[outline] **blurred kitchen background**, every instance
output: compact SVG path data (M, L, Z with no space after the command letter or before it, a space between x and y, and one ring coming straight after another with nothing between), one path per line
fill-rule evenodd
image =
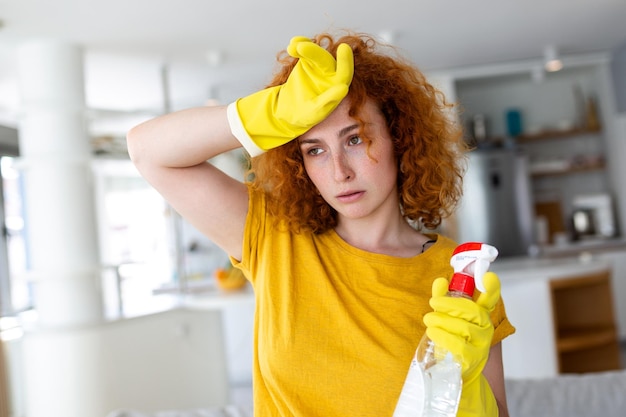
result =
M347 28L367 32L397 47L419 65L449 99L460 104L456 117L474 149L469 155L464 198L455 216L439 230L461 241L478 240L498 246L501 256L493 267L501 276L508 312L519 332L504 344L506 378L522 378L623 368L621 348L626 340L626 163L626 4L617 0L586 1L464 2L406 2L394 0L374 5L355 1L298 3L276 0L260 2L97 2L32 0L20 2L0 1L0 219L3 223L0 245L0 329L6 365L0 374L0 417L8 416L102 416L119 407L148 411L250 402L254 298L249 286L225 290L215 272L228 267L228 257L184 220L137 174L126 153L125 133L133 125L160 114L192 106L226 104L263 86L272 72L274 55L295 35ZM213 161L234 177L244 178L244 155L234 151Z

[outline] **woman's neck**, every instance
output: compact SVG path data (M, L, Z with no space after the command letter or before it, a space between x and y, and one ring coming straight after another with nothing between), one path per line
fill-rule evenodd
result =
M423 245L429 238L416 230L401 216L384 219L386 221L373 221L370 219L340 219L335 230L340 237L349 244L360 249L370 252L400 257L412 257L421 253Z

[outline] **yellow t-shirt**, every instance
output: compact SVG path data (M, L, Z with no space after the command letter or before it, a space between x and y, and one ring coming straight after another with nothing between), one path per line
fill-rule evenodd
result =
M450 277L452 272L449 261L456 244L451 240L439 235L436 242L424 253L411 258L401 258L363 251L346 243L333 230L317 235L308 233L294 234L278 229L266 212L264 198L259 194L251 193L249 211L245 230L242 260L233 264L242 269L253 285L256 299L253 372L254 417L285 416L312 417L391 416L402 388L412 357L425 329L422 320L424 314L431 310L428 304L433 279L441 276ZM492 316L495 327L494 344L514 331L500 302Z

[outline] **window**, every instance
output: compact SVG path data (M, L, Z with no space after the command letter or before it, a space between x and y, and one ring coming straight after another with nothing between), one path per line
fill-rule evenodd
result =
M99 158L93 161L95 212L98 225L97 234L102 274L102 291L105 316L138 315L170 307L180 292L202 291L216 289L212 273L216 268L225 266L229 261L225 253L178 215L165 201L138 173L130 160ZM17 161L10 157L2 157L2 196L0 218L4 219L4 235L0 242L0 316L10 316L33 307L32 285L27 278L29 272L27 221L24 214L22 177L16 167Z
M32 306L32 295L31 286L25 277L28 266L27 248L25 234L24 208L22 197L22 181L15 164L15 159L4 155L0 160L0 171L2 179L0 186L0 219L3 223L3 235L0 241L0 257L2 261L0 267L0 299L1 315L11 315L17 312L28 309Z

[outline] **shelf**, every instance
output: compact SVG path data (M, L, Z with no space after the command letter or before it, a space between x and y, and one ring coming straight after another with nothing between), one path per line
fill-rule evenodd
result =
M587 128L573 128L575 129L559 130L550 130L544 131L534 134L523 134L516 137L516 141L519 143L529 143L546 141L547 140L572 138L570 137L592 134L597 134L601 132L600 128L591 129Z
M620 348L619 344L616 340L615 342L606 344L588 349L583 349L559 353L559 370L561 374L573 373L580 374L580 373L593 372L614 371L622 368L620 357Z
M573 329L567 332L563 332L558 336L557 343L557 349L559 353L564 353L571 352L599 347L613 343L616 343L617 337L615 327L611 328L590 329L578 330Z
M530 175L534 178L553 176L559 176L605 170L606 166L603 154L596 155L572 155L568 158L551 161L536 162L537 167L533 167L531 162ZM521 144L536 144L545 143L554 139L572 139L578 136L589 135L596 135L602 130L598 129L579 128L575 129L546 131L533 135L522 135L515 138Z
M531 172L531 177L542 177L551 176L568 175L572 174L603 170L607 167L604 161L598 161L600 162L589 163L584 165L576 166L572 166L565 169L538 171Z
M621 368L616 324L612 302L611 269L590 274L586 274L551 281L552 304L555 329L555 339L560 373L568 373L593 372Z

